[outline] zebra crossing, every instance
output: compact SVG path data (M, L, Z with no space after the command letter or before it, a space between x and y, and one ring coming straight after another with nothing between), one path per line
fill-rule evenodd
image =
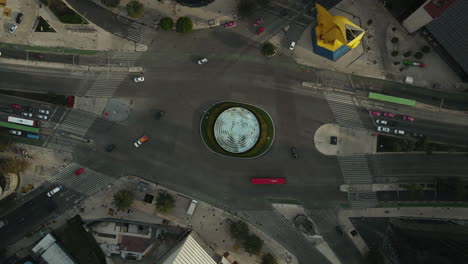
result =
M90 97L112 97L120 85L127 77L129 73L121 72L100 72L96 77L95 81L91 84L89 88L83 96Z
M301 260L306 260L312 263L323 263L319 261L324 261L323 256L317 251L312 243L305 238L303 234L296 230L294 226L278 212L273 210L244 210L236 212L238 216L247 222L254 225L265 233L270 237L274 239Z
M336 72L323 70L321 71L320 72L320 81L324 87L328 87L341 89L349 91L354 91L351 81L349 79L347 74L339 72Z
M142 53L136 52L120 52L116 51L110 53L109 58L110 63L114 65L125 66L130 67L135 66L135 64L136 60L140 57Z
M74 174L75 171L83 167L76 163L72 163L66 167L52 178L48 180L51 184L52 183L64 186L66 189L70 189L78 193L80 193L86 196L90 196L104 188L108 186L117 179L98 172L92 170L86 167L84 172L78 176Z
M278 50L279 53L288 56L292 55L293 51L292 52L289 48L290 46L293 41L297 43L303 33L307 27L296 23L292 23L289 29L284 36L281 41L281 44L279 49Z
M44 147L55 150L67 152L73 152L74 147L78 144L78 142L73 140L56 136L51 136L44 142L43 147Z
M64 132L77 135L83 137L85 136L88 130L97 118L97 116L91 113L75 109L71 109L66 115L64 119L57 129L60 132Z
M338 219L334 209L328 208L324 209L305 209L307 215L313 222L316 225L318 233L326 238L332 234L337 234L335 229L339 224Z
M151 44L155 35L155 31L152 29L137 23L133 22L132 21L128 29L128 36L127 38L136 42L139 43L147 45Z
M360 192L358 193L348 192L348 200L352 208L369 208L376 207L378 204L377 197L375 192Z
M347 127L359 128L363 129L365 128L360 118L355 105L353 99L350 95L345 94L341 94L329 92L324 92L325 97L330 107L337 122L340 126Z

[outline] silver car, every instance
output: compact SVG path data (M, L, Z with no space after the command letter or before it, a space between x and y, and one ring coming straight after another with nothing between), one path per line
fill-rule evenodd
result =
M39 113L47 115L50 113L49 110L41 109L37 110L39 111Z
M395 129L394 132L394 134L400 135L404 135L405 133L405 131L397 129Z
M62 190L63 190L63 186L61 185L58 186L47 193L47 196L50 197Z
M37 115L37 118L45 120L49 119L48 118L48 116L44 115L39 115L41 114Z
M32 117L33 116L32 113L24 112L21 114L26 117Z
M9 33L14 33L16 30L18 26L16 24L12 24L9 28L9 30L8 28Z
M378 126L377 129L378 132L384 132L388 133L390 132L390 128L381 126Z

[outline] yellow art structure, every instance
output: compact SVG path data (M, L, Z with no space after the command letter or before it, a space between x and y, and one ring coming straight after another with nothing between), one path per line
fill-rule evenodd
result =
M359 46L360 42L364 35L365 31L353 23L343 16L332 16L325 8L316 3L318 26L312 32L312 38L314 53L315 53L331 60L336 61L350 50Z

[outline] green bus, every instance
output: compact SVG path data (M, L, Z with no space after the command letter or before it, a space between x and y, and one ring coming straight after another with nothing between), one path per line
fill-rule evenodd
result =
M391 96L381 94L370 92L369 93L368 98L383 101L388 102L405 105L411 106L415 106L416 105L416 101L414 100L402 98Z
M2 127L12 129L20 130L33 133L39 133L40 129L38 128L25 126L12 123L11 123L0 121L0 127Z

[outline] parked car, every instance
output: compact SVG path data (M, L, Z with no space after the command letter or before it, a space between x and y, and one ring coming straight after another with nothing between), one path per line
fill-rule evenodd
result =
M236 26L236 25L235 21L229 21L231 22L227 22L224 24L225 28L228 28Z
M17 15L15 20L17 24L20 24L21 23L23 18L23 14L22 13L18 13L18 15Z
M49 110L41 109L38 110L39 113L48 115L50 113Z
M135 77L134 80L135 83L141 82L145 82L143 81L145 80L143 76L137 76L139 77Z
M208 62L207 58L203 58L199 60L196 62L200 65L201 65Z
M286 183L286 179L284 178L252 178L251 181L252 184L284 184Z
M290 150L291 154L294 159L298 159L298 155L297 150L295 147L294 147L290 148Z
M289 48L292 52L293 51L295 47L296 43L294 42L292 42Z
M375 111L371 111L373 110L369 111L369 114L375 116L381 116L381 112Z
M165 112L163 111L157 111L155 115L155 119L158 120L160 120L165 114Z
M10 104L10 108L21 109L21 105L17 104Z
M74 96L68 96L67 99L67 107L73 108L74 104L74 98L75 100Z
M115 145L113 144L111 144L107 146L106 151L106 152L110 152L114 150L115 149Z
M263 19L260 18L259 17L253 25L255 27L256 27L263 22Z
M17 29L18 26L16 24L12 24L9 28L9 30L8 28L9 33L14 33Z
M26 117L31 117L34 115L32 113L24 112L22 112L22 115Z
M265 28L263 27L261 27L257 29L256 34L258 35L265 31Z
M337 145L337 136L330 136L330 144L335 145Z
M50 197L62 190L63 190L63 186L61 185L60 185L56 187L47 193L47 196Z
M393 113L385 112L384 111L383 116L393 118L394 118L397 116Z
M415 118L410 116L403 116L403 120L410 121L412 122L415 121Z
M141 138L137 140L134 144L134 146L138 148L140 146L144 143L148 141L150 139L146 136L142 136Z
M377 129L378 132L384 132L388 133L390 132L390 128L381 126L378 126Z
M48 118L48 116L47 115L43 115L39 114L40 115L35 116L40 119L47 120Z
M399 129L395 129L394 132L394 134L400 135L404 135L405 133L405 131Z
M10 134L19 136L22 135L22 131L16 130L10 130L9 134L10 132Z
M75 175L77 176L81 174L86 170L84 168L80 168L74 172L74 176Z
M340 226L335 226L335 231L336 231L338 235L342 236L343 234L343 232Z
M388 125L388 121L386 120L378 119L374 122L376 122L376 124Z
M33 134L30 133L26 134L26 137L32 139L36 139L36 140L40 138L41 137L37 134Z

